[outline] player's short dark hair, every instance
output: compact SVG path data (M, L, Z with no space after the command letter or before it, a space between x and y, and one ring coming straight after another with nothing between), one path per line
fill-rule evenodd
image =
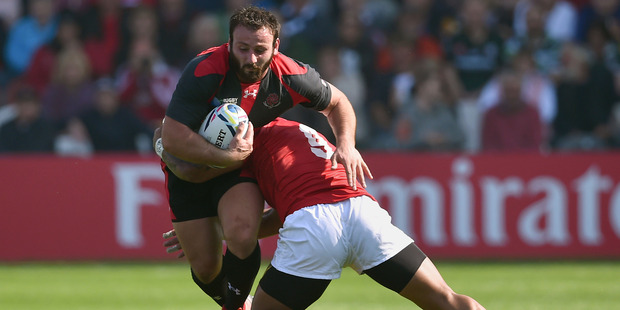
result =
M274 47L279 35L281 26L276 16L267 10L253 6L248 6L238 10L231 16L229 26L229 34L231 42L233 38L233 31L240 25L256 31L264 26L272 31L274 38Z

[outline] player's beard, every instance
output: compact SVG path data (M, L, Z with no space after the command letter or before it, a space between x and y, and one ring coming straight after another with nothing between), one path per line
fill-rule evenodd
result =
M251 64L241 65L240 60L233 54L235 53L230 53L230 58L231 64L239 79L243 83L253 83L261 80L264 74L270 65L272 61L273 57L273 53L265 63L261 66L255 64Z

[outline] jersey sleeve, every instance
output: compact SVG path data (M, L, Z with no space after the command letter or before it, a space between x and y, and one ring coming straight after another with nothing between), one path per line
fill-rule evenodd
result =
M178 82L166 112L166 116L174 119L186 125L190 128L195 129L199 128L203 120L213 107L211 103L224 76L224 72L214 72L209 74L201 75L197 74L201 67L205 67L205 62L214 61L209 59L210 54L197 56L186 66Z
M319 73L315 69L308 65L300 62L289 57L284 63L286 67L292 67L291 62L295 62L302 70L293 70L286 68L284 72L288 71L296 74L283 74L282 77L283 82L295 92L299 94L303 100L293 103L296 104L300 104L306 107L320 111L326 109L331 100L331 89L328 83L321 78Z

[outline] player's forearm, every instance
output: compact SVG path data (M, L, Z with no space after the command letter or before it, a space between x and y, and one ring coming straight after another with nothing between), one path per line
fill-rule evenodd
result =
M167 118L162 126L162 143L165 150L171 155L181 160L198 165L209 166L228 166L229 160L226 156L227 152L209 143L202 137L183 124L171 118Z
M323 112L326 116L336 138L336 142L337 146L341 146L346 145L355 146L356 118L354 110L348 98L338 89L332 86L332 102L326 111Z
M195 183L202 183L240 167L234 166L220 169L208 167L208 166L193 164L179 159L171 155L167 151L163 150L161 158L166 164L166 165L176 176L185 181Z

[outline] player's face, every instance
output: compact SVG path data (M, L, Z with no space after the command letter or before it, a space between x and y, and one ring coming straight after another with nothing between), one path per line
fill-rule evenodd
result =
M252 83L261 80L265 75L274 55L276 55L278 51L279 40L277 40L274 48L274 38L272 33L268 28L264 27L257 30L253 30L239 25L233 32L233 36L230 47L232 64L233 68L241 82L246 83Z

